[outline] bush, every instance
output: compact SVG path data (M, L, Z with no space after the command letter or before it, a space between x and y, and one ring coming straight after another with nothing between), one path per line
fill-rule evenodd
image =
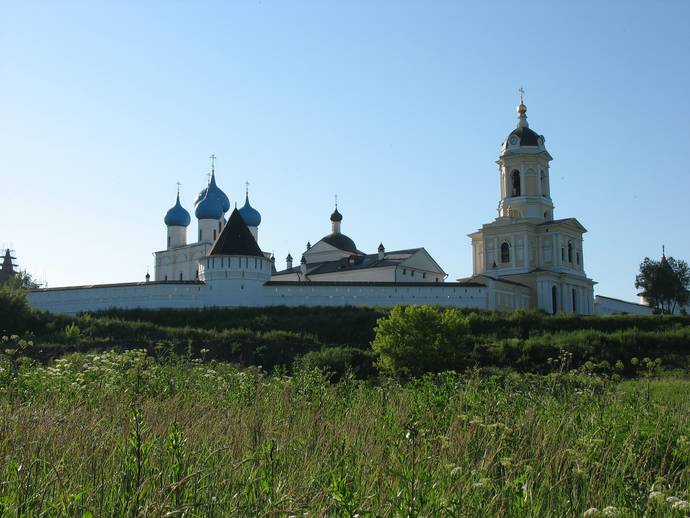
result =
M21 290L4 287L0 287L0 331L5 334L10 334L21 333L26 330L31 319L31 311L28 305L25 294Z
M377 319L387 314L388 310L379 308L361 307L295 307L278 306L261 308L222 308L145 310L147 309L113 309L93 314L98 318L114 318L120 321L139 321L165 327L188 327L221 331L225 329L242 328L258 332L265 332L277 330L316 336L324 344L368 347L374 336L374 329Z
M372 351L368 351L352 347L325 347L318 351L310 351L298 360L299 365L308 370L315 368L332 374L334 378L339 379L348 371L352 371L359 378L367 378L375 374L374 362L375 356Z
M467 361L469 352L467 336L470 328L468 319L455 308L441 308L429 306L397 306L385 317L379 319L376 328L376 337L372 343L373 349L379 356L377 366L384 372L398 376L417 376L429 372L440 372L445 370L460 369L468 365Z

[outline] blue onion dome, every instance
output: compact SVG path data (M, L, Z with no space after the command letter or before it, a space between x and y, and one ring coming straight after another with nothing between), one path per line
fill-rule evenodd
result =
M191 218L189 212L182 207L180 203L179 193L178 191L176 202L174 206L170 209L167 212L164 219L165 225L170 226L178 226L185 227L189 226L191 222Z
M196 205L195 214L198 219L207 219L220 220L225 212L221 203L218 197L212 196L210 189L204 198Z
M333 213L331 214L330 219L333 222L338 222L342 221L343 218L341 214L338 210L336 205L336 207Z
M240 214L242 217L246 225L250 227L258 227L261 222L261 216L259 212L250 205L247 193L245 203L243 207L239 209Z
M230 201L226 194L217 186L215 178L215 172L212 170L211 178L207 187L200 191L195 200L193 205L197 206L209 193L211 198L217 198L221 205L223 214L227 212L230 208Z

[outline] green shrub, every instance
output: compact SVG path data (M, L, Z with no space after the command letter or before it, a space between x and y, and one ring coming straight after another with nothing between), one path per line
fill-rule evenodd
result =
M298 363L307 370L317 368L325 372L331 373L337 379L341 378L346 372L351 371L360 378L367 378L375 374L374 362L375 356L372 351L368 351L352 347L339 347L325 347L317 351L310 351L298 360Z
M28 305L25 294L21 290L4 287L0 287L0 332L7 334L21 333L26 330L31 319L31 311Z
M464 368L467 364L468 354L471 350L467 337L470 329L468 319L455 308L441 308L429 306L397 306L387 316L379 319L376 328L376 337L372 343L373 349L379 356L377 364L382 371L397 376L418 376L424 373Z

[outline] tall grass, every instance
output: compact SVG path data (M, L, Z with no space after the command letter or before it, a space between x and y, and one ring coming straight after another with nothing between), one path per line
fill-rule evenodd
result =
M577 373L558 373L545 376L518 374L484 376L479 373L431 375L404 385L388 379L374 385L347 377L333 385L317 370L299 370L291 376L239 369L229 364L175 359L155 360L142 351L69 355L46 366L5 356L0 373L0 516L58 515L75 516L355 516L581 516L591 508L632 516L682 516L690 494L690 382L674 379L633 381L620 384Z

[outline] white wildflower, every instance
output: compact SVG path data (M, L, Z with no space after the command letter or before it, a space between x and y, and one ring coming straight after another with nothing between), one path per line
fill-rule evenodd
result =
M666 500L667 503L672 505L680 501L681 501L681 499L677 497L673 496L669 496Z
M604 511L603 512L604 516L617 516L618 514L618 510L616 507L612 506L608 506L602 510Z
M596 516L599 514L599 510L597 508L593 507L591 508L586 510L583 514L583 518L591 518Z
M679 500L673 504L671 508L674 510L681 511L690 511L690 502L682 500Z

